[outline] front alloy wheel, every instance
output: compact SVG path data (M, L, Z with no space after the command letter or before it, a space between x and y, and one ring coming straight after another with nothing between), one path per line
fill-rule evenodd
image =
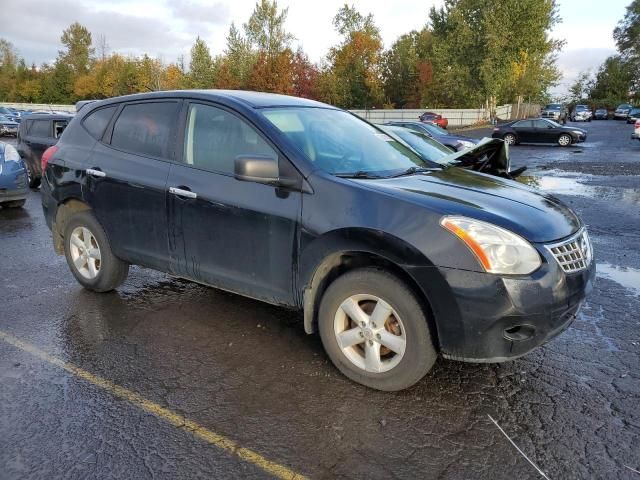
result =
M565 147L571 145L572 141L572 139L570 135L566 134L562 134L558 139L558 143L560 146Z
M344 301L336 313L334 321L334 330L337 342L346 358L350 360L355 366L368 372L377 373L389 371L400 363L404 355L406 347L406 334L400 317L387 302L374 295L359 294L351 296Z
M393 274L380 268L369 267L349 271L334 280L323 294L318 314L318 324L323 346L334 365L348 378L372 388L388 391L401 390L415 384L431 369L438 355L433 345L426 311L414 292L409 286Z

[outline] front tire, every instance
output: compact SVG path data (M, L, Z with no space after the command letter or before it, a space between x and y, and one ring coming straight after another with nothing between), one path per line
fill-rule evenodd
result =
M126 280L128 273L129 265L115 256L112 251L105 233L103 229L90 211L82 211L73 215L67 223L64 233L64 246L65 256L70 269L77 280L84 288L97 292L107 292L116 288Z
M319 329L324 348L334 365L348 378L371 388L386 391L395 391L407 388L419 381L432 367L437 357L424 311L416 297L406 284L390 273L378 268L364 268L348 272L337 279L328 287L321 300L319 312Z
M563 147L571 146L572 142L572 138L570 135L566 134L561 134L558 138L558 144Z

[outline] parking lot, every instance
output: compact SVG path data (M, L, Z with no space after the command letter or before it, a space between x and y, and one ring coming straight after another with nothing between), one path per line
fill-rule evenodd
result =
M587 142L571 147L519 145L511 148L512 167L529 167L521 180L557 195L583 217L593 240L598 271L598 283L574 324L558 338L523 358L508 363L475 365L439 360L433 370L413 388L395 393L374 391L346 380L328 361L318 337L305 335L300 314L133 266L125 286L107 295L84 291L70 274L64 257L54 255L50 233L43 220L39 192L31 192L24 209L0 210L0 287L3 300L0 323L0 478L293 478L423 478L462 479L540 478L540 474L512 445L491 418L549 478L640 478L640 281L640 142L629 138L633 127L622 122L600 121L579 125L589 131ZM467 134L481 137L491 130L471 130Z

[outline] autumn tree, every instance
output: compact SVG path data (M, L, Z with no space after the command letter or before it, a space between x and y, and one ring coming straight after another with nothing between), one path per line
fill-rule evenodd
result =
M345 4L338 12L333 20L334 29L343 37L340 44L331 48L327 57L327 66L322 73L319 83L319 93L323 100L333 103L345 108L368 108L382 104L384 95L381 74L382 41L379 30L375 24L371 14L364 16L353 7Z
M423 92L432 81L432 49L433 45L432 34L426 27L420 31L412 31L399 37L384 54L382 60L382 74L384 82L384 89L387 102L398 108L419 108Z

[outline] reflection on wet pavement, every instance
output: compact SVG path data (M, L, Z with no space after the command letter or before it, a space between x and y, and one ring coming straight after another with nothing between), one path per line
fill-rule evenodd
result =
M589 197L604 200L618 201L634 205L640 205L640 188L635 188L619 187L608 185L594 185L590 182L598 182L598 176L592 175L585 175L577 173L573 177L570 173L554 171L549 171L541 175L525 175L518 177L518 181L546 192L563 195Z
M635 296L640 296L640 269L636 269L628 267L617 266L605 263L598 263L596 268L598 276L609 279L621 285L627 289L632 291Z

